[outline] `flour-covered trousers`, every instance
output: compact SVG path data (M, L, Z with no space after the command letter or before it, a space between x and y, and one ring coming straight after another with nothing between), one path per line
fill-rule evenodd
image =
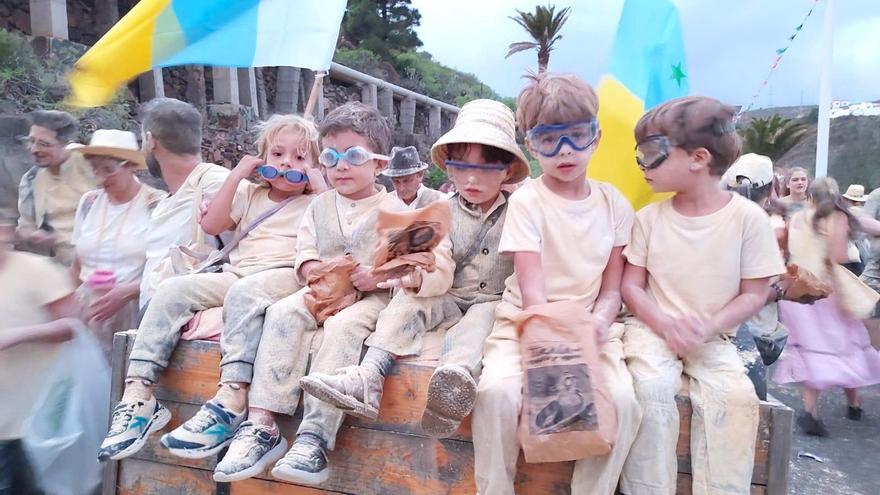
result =
M297 408L301 391L299 382L309 365L310 346L318 327L316 320L306 307L304 297L309 288L305 288L279 301L268 309L262 338L257 355L253 380L249 394L250 406L292 416ZM356 364L360 361L364 341L374 328L380 311L388 304L388 295L383 292L366 294L362 299L324 321L322 344L311 364L311 370L330 373L341 367ZM308 432L316 434L327 441L331 449L335 444L335 434L343 420L343 413L333 406L307 395L304 399L304 417L298 433Z
M415 355L421 353L425 332L440 328L448 328L444 338L438 365L459 365L465 367L475 379L479 376L484 342L491 331L495 320L495 311L498 301L475 303L466 302L447 294L435 297L416 297L404 291L399 291L391 300L387 307L380 313L375 332L366 340L366 345L384 350L398 356Z
M262 333L266 308L298 289L293 268L283 267L243 275L232 271L178 276L167 279L160 284L149 304L136 334L127 376L143 378L155 383L166 366L180 338L180 329L199 311L222 306L224 327L221 336L221 382L250 382L253 374L253 365Z
M635 392L644 413L643 421L624 468L621 491L629 495L673 495L676 490L677 464L676 447L679 435L679 416L675 398L681 387L682 371L689 377L689 393L693 411L691 421L690 447L694 495L747 495L750 491L757 428L759 403L753 386L747 377L745 369L733 343L721 338L705 343L682 361L671 351L663 340L639 322L632 320L627 323L623 339L627 365L632 375Z
M472 430L475 455L475 473L477 489L480 495L514 495L514 481L520 446L517 430L522 401L522 375L520 345L512 319L520 310L515 306L502 301L498 306L496 323L485 345L482 376L477 389L477 398L472 417ZM610 495L614 493L626 458L638 430L642 415L633 390L631 377L624 363L622 342L623 324L614 324L609 330L608 340L603 347L601 355L602 372L617 412L618 434L611 452L607 455L583 459L576 462L572 482L572 495Z

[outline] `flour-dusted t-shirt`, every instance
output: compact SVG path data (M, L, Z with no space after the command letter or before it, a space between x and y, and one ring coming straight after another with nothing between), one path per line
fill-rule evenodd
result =
M200 187L205 200L217 194L230 171L216 164L202 163L195 167L178 191L162 199L153 211L146 237L146 261L140 289L140 306L143 307L151 298L160 280L155 272L160 263L168 257L170 248L175 246L188 245L194 241L193 235L197 219L194 217L198 207L195 203L197 198L196 192ZM206 241L210 241L211 237L206 237Z
M296 259L297 251L297 236L304 213L314 197L312 194L298 196L260 224L246 235L229 254L230 264L237 269L255 269L285 266L293 267ZM269 198L269 188L250 183L242 183L236 192L232 205L230 216L236 224L236 234L247 228L264 213L276 207L278 203Z
M13 328L48 323L54 318L46 311L46 305L72 294L74 287L69 272L59 265L44 257L22 252L7 252L0 267L0 334ZM0 441L21 438L23 426L42 390L50 367L63 343L24 343L0 352Z
M80 280L85 281L95 270L111 270L115 275L117 283L126 283L139 280L143 272L146 259L146 237L151 221L151 212L165 193L146 185L141 185L140 189L133 199L123 204L113 204L104 190L97 190L86 193L81 200L77 210L72 242L75 246L77 256L81 263Z
M601 279L614 247L626 245L629 241L634 215L631 206L618 190L609 184L589 179L590 195L584 200L571 200L560 197L547 188L542 178L527 182L511 195L499 249L500 253L527 252L541 253L547 300L551 302L570 300L582 300L590 308L595 301L601 288ZM518 279L515 273L507 281L503 299L520 307L522 299Z
M647 268L647 292L657 303L661 310L672 316L692 315L707 319L711 317L739 295L741 280L771 277L783 273L785 268L769 217L758 205L733 193L729 202L716 212L704 216L690 217L682 215L673 208L672 199L646 206L637 213L631 242L623 252L630 264ZM736 327L723 332L729 335L735 334Z

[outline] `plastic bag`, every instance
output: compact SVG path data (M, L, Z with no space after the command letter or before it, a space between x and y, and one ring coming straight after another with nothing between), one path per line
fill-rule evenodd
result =
M98 342L82 325L75 327L74 337L60 349L48 375L42 396L37 400L25 430L23 444L38 483L47 495L84 495L92 493L101 481L101 470L96 456L104 437L109 419L110 371Z

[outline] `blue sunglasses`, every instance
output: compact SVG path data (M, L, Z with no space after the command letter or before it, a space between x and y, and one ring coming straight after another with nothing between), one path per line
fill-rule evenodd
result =
M283 172L272 166L264 165L257 168L257 170L260 176L268 180L275 179L280 175L288 182L294 184L304 183L309 181L308 177L305 173L295 170L288 170Z

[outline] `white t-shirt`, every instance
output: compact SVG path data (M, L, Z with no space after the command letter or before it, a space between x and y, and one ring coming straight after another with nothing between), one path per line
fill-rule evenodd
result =
M16 327L43 324L52 321L51 316L44 307L73 293L73 282L67 270L46 258L24 252L8 252L0 267L0 333ZM18 439L22 437L22 428L42 390L49 369L62 343L25 343L0 352L0 441Z
M732 194L731 200L717 212L697 217L687 217L674 210L671 199L646 206L637 213L631 241L624 253L629 263L646 268L648 273L646 290L664 312L672 316L691 315L708 319L739 295L741 280L771 277L783 273L785 268L769 217L760 206L736 194ZM729 335L735 334L736 327L723 332Z
M583 300L588 307L592 306L599 294L602 276L614 247L626 245L629 241L634 215L631 206L618 190L609 184L589 179L590 195L582 200L565 199L552 192L540 178L527 182L511 195L499 248L500 253L525 252L541 253L547 301ZM507 280L503 299L519 307L523 303L516 273Z
M72 241L75 246L77 256L81 263L80 280L85 281L97 269L114 271L117 283L126 283L139 280L143 272L146 256L145 238L150 224L151 212L164 193L146 185L142 185L134 199L124 204L112 204L105 190L96 190L85 194L78 205Z
M170 248L174 246L189 245L194 241L193 237L194 225L197 220L194 216L199 206L195 205L197 188L201 187L205 200L217 193L229 174L229 170L217 165L202 162L192 171L179 190L161 200L153 211L149 228L146 235L146 261L141 282L139 303L142 308L151 298L160 280L155 276L154 272L161 262L168 257ZM210 237L206 236L206 241L211 241Z
M244 237L229 254L230 264L237 268L264 268L286 266L293 267L296 259L297 249L297 234L304 214L315 195L300 195L264 221ZM233 200L230 217L236 224L236 233L247 228L264 213L277 206L277 203L269 198L270 189L249 182L240 184Z

